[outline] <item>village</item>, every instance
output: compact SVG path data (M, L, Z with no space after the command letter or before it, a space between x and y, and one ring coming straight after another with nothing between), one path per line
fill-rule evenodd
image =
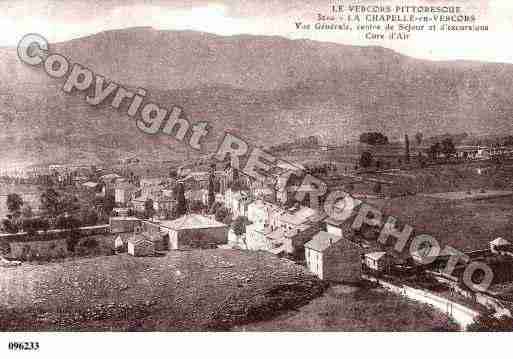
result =
M478 322L509 324L512 316L513 270L513 238L499 236L477 240L467 239L473 244L459 249L472 259L486 262L494 271L494 282L485 291L476 291L463 283L464 268L460 263L450 276L443 271L450 257L442 255L426 262L429 250L409 255L393 253L393 243L378 242L379 229L367 224L355 231L350 221L332 219L321 207L314 208L309 195L314 189L289 176L286 184L279 180L298 168L322 179L332 188L339 188L385 212L389 201L428 201L442 200L451 203L468 203L511 200L511 188L486 188L482 183L470 185L463 180L462 189L453 180L446 191L413 194L414 172L432 170L437 173L448 169L464 167L472 173L469 178L490 176L492 172L506 168L511 152L508 146L456 146L448 141L413 150L406 135L404 143L397 148L399 155L382 157L374 150L381 145L381 136L371 133L361 137L368 150L362 152L354 163L348 164L348 159L337 163L336 149L318 145L315 139L307 138L270 149L276 151L300 151L317 152L326 162L308 163L281 161L270 171L273 181L257 181L239 171L230 159L217 164L212 157L168 169L166 176L151 176L150 170L136 175L131 168L132 159L112 169L83 166L51 165L43 170L39 169L22 178L3 176L5 185L36 186L40 189L38 208L24 201L22 195L11 193L5 197L8 212L2 223L0 238L2 252L1 265L6 268L23 266L27 263L49 263L83 257L91 258L116 255L139 257L165 256L175 251L206 250L246 251L265 252L281 260L301 266L324 283L376 283L389 291L429 305L453 318L464 329ZM435 228L425 226L424 230L436 232Z

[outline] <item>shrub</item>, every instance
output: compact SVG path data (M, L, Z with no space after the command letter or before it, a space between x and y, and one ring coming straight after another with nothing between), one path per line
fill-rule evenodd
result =
M18 233L19 229L18 225L13 221L9 219L4 219L2 222L2 228L5 232L12 233Z
M485 315L479 315L474 321L474 323L470 324L467 328L468 332L469 331L479 332L484 331L488 332L493 331L509 331L507 332L513 331L513 318L503 317L499 319L491 316Z
M83 246L89 249L92 249L98 247L98 243L97 239L93 238L88 238L83 242Z
M27 218L22 221L22 227L25 232L26 232L30 235L34 235L37 231L41 230L44 231L48 230L49 227L49 223L47 219L41 218Z

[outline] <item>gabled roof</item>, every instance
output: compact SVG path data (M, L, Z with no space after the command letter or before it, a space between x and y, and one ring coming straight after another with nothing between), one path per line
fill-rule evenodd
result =
M342 237L323 231L322 231L313 236L314 237L310 241L305 244L305 247L319 252L323 252L334 244L343 239Z
M128 242L133 244L136 245L142 245L140 244L147 245L152 245L153 243L153 242L141 234L134 234L130 239L129 237Z
M275 241L284 240L282 239L286 236L285 235L286 230L282 228L279 228L274 231L270 233L266 234L266 237L270 240Z
M376 261L377 261L386 256L387 254L388 253L383 251L379 251L377 252L373 252L367 253L366 252L365 257L370 258Z
M189 214L181 217L175 220L171 221L163 221L160 223L161 227L165 227L167 228L176 230L189 229L212 228L227 227L227 225L210 218L197 214Z
M120 178L123 177L119 175L114 173L109 173L111 174L107 174L100 177L100 179L105 180L111 180Z
M303 206L296 211L292 212L288 211L280 216L280 220L295 225L299 225L311 220L315 222L321 221L326 217L319 213L319 211L313 209L308 207Z
M499 237L490 242L490 244L497 246L508 245L512 244L510 242L506 240L501 237Z
M115 189L136 190L139 188L133 184L126 181L121 181L123 182L117 182L115 185Z
M153 185L158 185L165 181L163 180L165 179L158 177L154 178L148 177L144 177L140 179L140 183L143 183Z

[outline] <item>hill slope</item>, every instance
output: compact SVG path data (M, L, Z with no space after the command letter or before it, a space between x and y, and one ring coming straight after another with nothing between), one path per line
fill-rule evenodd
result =
M239 128L242 134L260 144L274 143L300 136L319 135L326 141L340 143L367 130L383 131L392 138L402 137L403 133L421 131L428 136L451 132L469 132L479 135L512 132L513 96L513 65L465 62L432 62L413 59L379 47L356 47L305 40L289 40L285 38L243 35L227 37L188 31L158 31L151 28L133 28L104 32L91 36L53 45L52 49L119 83L148 88L150 97L165 105L182 105L191 121L208 121L214 126L212 143L224 128ZM80 95L67 95L60 91L61 83L46 76L41 69L28 67L20 63L14 49L0 49L0 67L3 77L0 87L0 124L4 131L0 136L1 154L7 161L37 162L46 161L102 161L130 154L137 154L149 159L176 159L185 157L185 149L168 138L153 137L142 134L121 114L107 107L98 109L88 106Z

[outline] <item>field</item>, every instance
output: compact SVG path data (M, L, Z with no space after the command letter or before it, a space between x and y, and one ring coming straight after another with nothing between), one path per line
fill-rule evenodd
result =
M104 330L127 331L150 330L167 331L190 330L224 330L236 323L266 319L277 310L304 305L323 291L323 285L299 266L265 253L215 250L199 251L172 252L160 257L135 258L125 254L92 258L84 258L43 265L25 264L16 268L0 268L0 330L6 331L25 330L35 331L48 330Z
M497 237L510 239L513 232L513 207L510 198L499 198L488 200L462 200L458 201L430 198L423 196L408 196L396 198L374 201L373 205L381 210L385 217L390 215L396 217L402 225L407 224L413 227L416 234L429 234L436 238L442 247L449 245L461 250L475 250L488 248L489 242Z
M442 247L449 245L461 250L487 249L489 241L501 236L511 241L513 230L513 205L511 195L513 187L513 168L508 165L499 165L488 163L473 162L460 164L433 166L421 169L400 170L390 174L374 174L367 176L396 182L394 186L382 186L387 198L365 199L364 201L381 210L385 216L394 216L399 220L401 229L404 224L412 226L416 234L430 234L438 240ZM355 186L355 192L373 193L371 183L362 183ZM402 191L403 195L396 195Z
M183 252L172 252L160 257L135 258L125 254L92 258L84 258L43 265L25 264L16 268L0 268L0 331L153 331L250 330L254 328L265 330L424 330L454 329L445 316L432 309L389 294L378 289L340 285L326 289L325 285L309 274L304 268L266 253L223 250L198 250ZM292 316L297 318L291 320L282 320ZM269 327L270 322L280 326Z
M345 285L338 285L327 290L323 295L297 311L283 314L276 318L267 321L236 327L235 330L252 331L277 331L285 329L292 331L394 331L451 331L458 330L458 326L445 315L436 311L429 307L389 293L379 288L361 288Z

